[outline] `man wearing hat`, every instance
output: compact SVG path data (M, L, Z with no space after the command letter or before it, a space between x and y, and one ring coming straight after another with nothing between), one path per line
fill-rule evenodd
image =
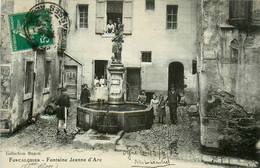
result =
M178 121L177 120L177 106L180 101L181 96L180 96L178 91L177 90L172 83L171 88L171 90L169 92L168 100L170 112L170 115L171 123L177 125Z
M57 131L57 136L60 132L60 129L63 129L66 135L67 133L66 129L67 127L67 121L68 113L68 109L70 106L70 98L65 92L67 89L63 87L63 88L59 89L61 90L61 95L59 97L57 101L57 106L58 104L59 109L57 113L58 122Z

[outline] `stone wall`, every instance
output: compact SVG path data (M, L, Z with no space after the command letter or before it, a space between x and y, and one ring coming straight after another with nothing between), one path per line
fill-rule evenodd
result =
M243 28L230 25L228 21L229 17L229 1L223 0L200 0L201 12L198 16L203 21L197 25L202 27L202 32L198 33L198 40L202 44L197 46L200 51L199 60L199 83L201 126L201 144L207 147L220 149L223 154L236 154L241 157L249 156L254 158L254 145L257 138L257 126L254 114L259 114L260 107L259 103L260 97L259 93L260 91L258 86L260 82L259 76L260 66L259 52L260 48L259 42L260 34L258 28L251 27L247 25ZM225 101L225 97L230 97L232 100ZM229 151L226 150L228 147Z
M59 86L59 60L61 59L57 54L57 50L53 47L46 51L36 51L37 62L35 62L34 57L35 52L31 50L28 50L16 52L12 52L10 36L10 32L8 22L8 15L12 14L28 12L30 8L36 3L32 0L31 6L29 2L22 4L18 1L9 0L5 0L1 2L2 7L1 16L2 17L1 24L1 44L0 48L1 54L1 97L0 102L1 130L4 130L8 132L12 132L16 130L26 123L31 116L35 116L43 111L45 107L49 102L51 98L57 95L57 89ZM25 94L25 81L26 83L25 74L26 61L32 61L36 66L36 76L34 81L34 94L29 96ZM49 82L49 87L45 88L44 82L45 78L45 60L51 61L51 66ZM31 110L32 102L33 100L33 110Z
M203 1L203 19L202 23L203 31L203 39L202 66L202 70L205 74L207 81L206 91L226 91L234 95L236 102L245 107L248 112L254 113L260 110L260 106L259 104L260 98L259 94L260 90L258 86L256 85L260 83L258 75L260 71L260 61L259 57L260 49L260 32L257 28L245 30L232 26L228 24L229 14L229 5L228 1L220 0L210 0L206 1ZM238 51L238 55L237 60L232 60L232 49L233 45Z
M221 92L219 93L210 95L211 98L206 102L207 115L202 118L201 123L202 130L201 134L202 138L201 139L202 143L204 143L206 147L216 148L220 149L218 151L223 155L234 156L252 159L256 159L256 155L255 146L258 140L260 128L259 123L252 114L247 113L242 106L241 106L234 101L234 96L226 92Z

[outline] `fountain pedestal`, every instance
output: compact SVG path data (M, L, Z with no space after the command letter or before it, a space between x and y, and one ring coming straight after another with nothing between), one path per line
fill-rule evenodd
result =
M110 74L110 79L108 83L108 103L111 104L123 104L125 103L124 96L124 90L126 90L122 87L124 87L123 82L123 75L126 69L124 68L123 64L114 64L112 63L108 70Z

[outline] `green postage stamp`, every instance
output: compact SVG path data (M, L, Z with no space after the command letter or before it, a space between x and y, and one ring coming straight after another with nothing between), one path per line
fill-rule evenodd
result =
M9 19L10 31L12 47L12 51L21 51L30 49L34 49L40 47L45 47L49 46L54 45L53 32L50 13L49 10L39 10L37 11L30 12L28 13L24 13L9 15Z

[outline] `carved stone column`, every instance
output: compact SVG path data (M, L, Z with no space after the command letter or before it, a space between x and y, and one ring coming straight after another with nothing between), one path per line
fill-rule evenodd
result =
M110 78L108 84L108 103L113 104L123 104L125 103L124 94L124 90L126 90L122 87L124 86L123 79L123 75L126 69L124 68L123 64L111 64L111 65L108 69L108 70L110 74Z

